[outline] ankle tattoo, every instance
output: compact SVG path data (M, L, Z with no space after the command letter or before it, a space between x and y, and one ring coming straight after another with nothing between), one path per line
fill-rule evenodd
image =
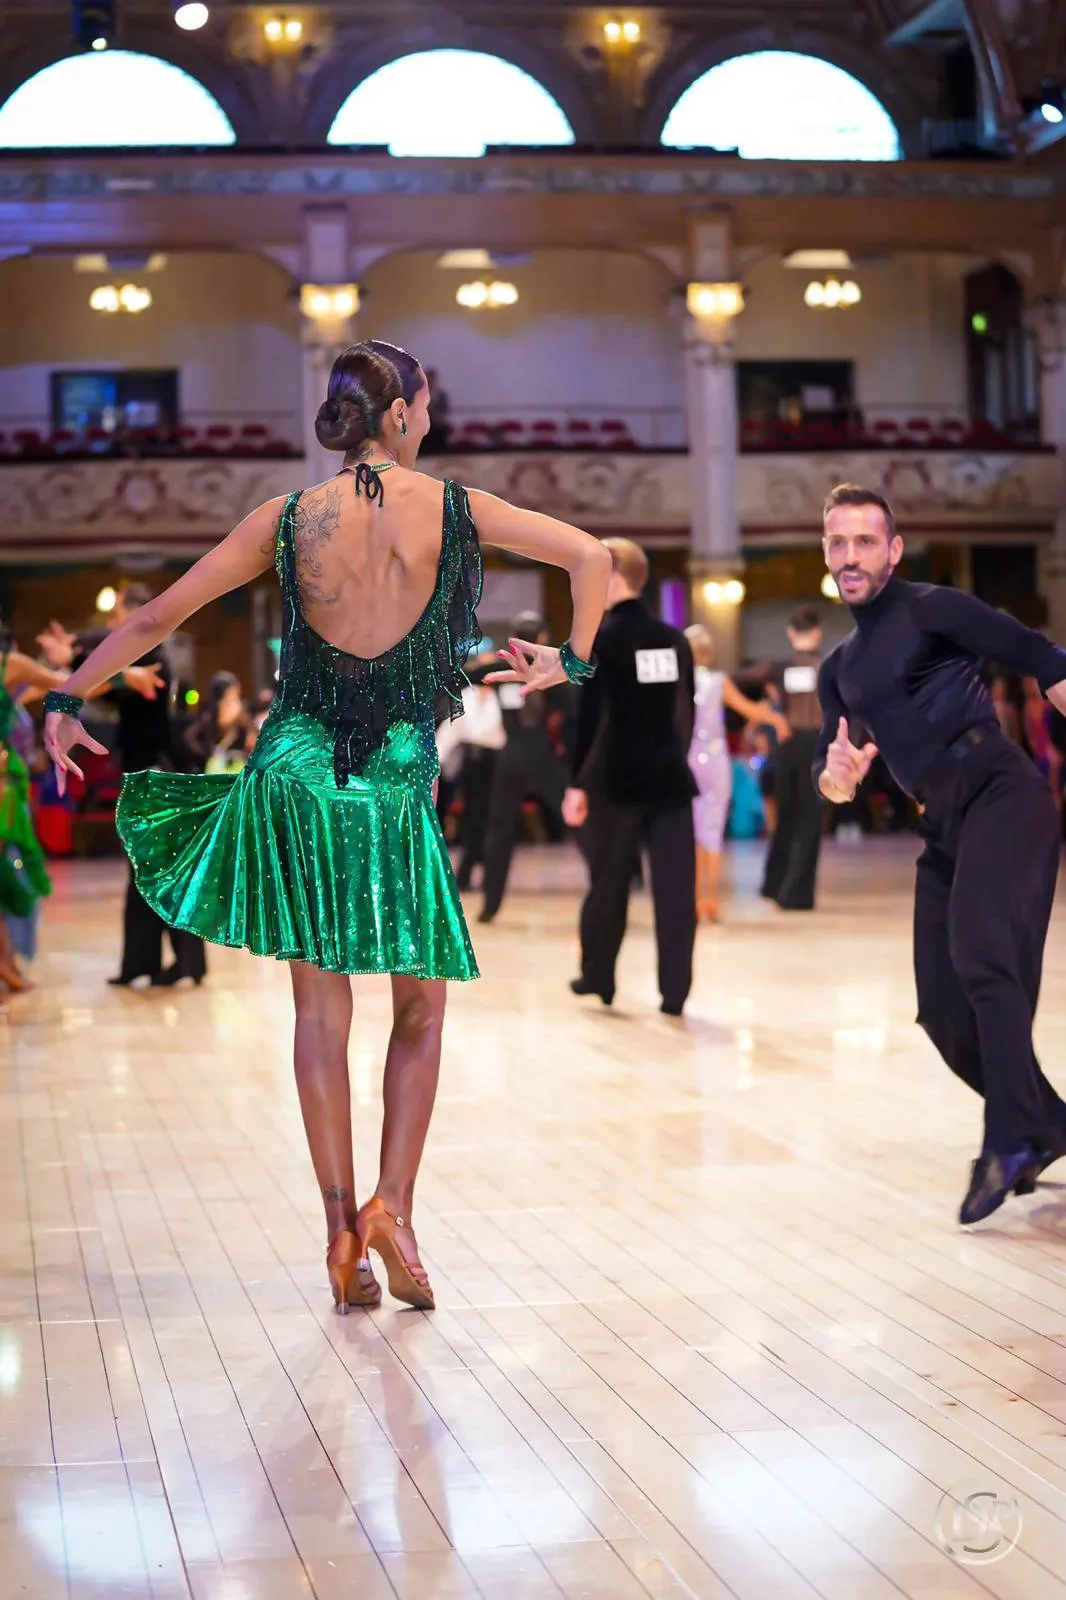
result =
M342 1203L347 1202L350 1197L349 1191L344 1186L334 1185L323 1190L323 1198L330 1203Z

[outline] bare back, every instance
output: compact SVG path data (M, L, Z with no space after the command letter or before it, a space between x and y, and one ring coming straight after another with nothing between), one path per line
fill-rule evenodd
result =
M379 475L383 498L372 501L357 491L354 475L348 471L300 494L293 521L295 571L301 609L308 625L328 643L349 654L368 661L386 653L407 636L422 616L435 593L441 561L444 487L441 482L397 466Z

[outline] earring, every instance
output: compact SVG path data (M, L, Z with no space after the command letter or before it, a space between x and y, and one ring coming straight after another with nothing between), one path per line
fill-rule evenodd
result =
M406 419L402 417L401 422L401 435L406 436L408 430L407 429Z

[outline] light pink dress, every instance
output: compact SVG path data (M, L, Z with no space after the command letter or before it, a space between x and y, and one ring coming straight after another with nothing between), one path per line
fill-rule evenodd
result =
M722 695L725 673L697 665L694 729L689 754L689 764L699 787L700 794L693 802L696 843L703 849L715 853L721 850L732 794L732 762L726 737Z

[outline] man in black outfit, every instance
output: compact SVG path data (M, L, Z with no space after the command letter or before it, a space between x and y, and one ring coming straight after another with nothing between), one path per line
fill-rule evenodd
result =
M523 802L532 797L540 800L555 826L558 838L562 836L561 813L567 775L552 742L550 723L552 718L567 721L573 690L569 684L523 695L519 685L501 684L498 691L507 740L495 761L484 850L483 907L478 920L483 924L493 921L502 904L519 827ZM517 617L514 630L519 637L545 645L551 641L543 618L532 612Z
M894 573L904 550L887 503L877 493L843 484L825 502L825 561L855 619L855 630L825 659L818 682L824 720L812 771L822 796L838 805L850 801L879 750L899 785L919 803L924 847L917 869L914 940L919 1022L951 1069L985 1099L984 1140L959 1217L973 1223L996 1211L1012 1190L1030 1193L1040 1172L1066 1152L1066 1105L1043 1075L1033 1049L1032 1028L1060 856L1058 820L1046 782L1024 752L1001 734L981 668L989 658L1036 679L1055 708L1066 709L1066 655L1042 635L957 590L902 582ZM877 741L859 747L848 736L851 716Z
M616 961L626 928L629 895L644 845L649 856L658 958L658 978L664 1014L680 1017L691 986L695 928L695 847L691 801L698 791L687 761L694 714L694 667L689 643L681 632L651 616L640 598L648 578L648 560L641 548L628 540L607 539L614 567L607 596L608 613L595 642L598 675L580 688L572 787L565 796L563 816L569 826L585 827L584 847L591 881L581 912L582 972L570 986L576 994L596 994L609 1006L614 998Z
M773 675L781 700L781 709L793 732L790 738L778 744L774 754L774 793L777 804L777 821L767 856L761 893L787 911L813 911L824 807L810 783L810 771L822 719L817 690L822 635L818 612L811 606L800 606L793 614L787 634L793 657Z
M137 890L131 866L123 915L123 946L119 974L108 980L112 986L125 987L146 976L154 987L168 987L186 978L200 984L207 970L204 941L186 931L168 927ZM139 660L135 669L151 669L157 692L150 698L130 685L130 674L110 689L106 699L117 711L117 753L122 774L158 767L172 768L171 697L171 672L165 649L160 645ZM73 635L54 625L39 641L53 665L79 665L104 635L100 629ZM152 598L151 590L144 583L130 582L120 590L108 624L113 629ZM163 969L162 944L165 930L175 956L172 965Z

